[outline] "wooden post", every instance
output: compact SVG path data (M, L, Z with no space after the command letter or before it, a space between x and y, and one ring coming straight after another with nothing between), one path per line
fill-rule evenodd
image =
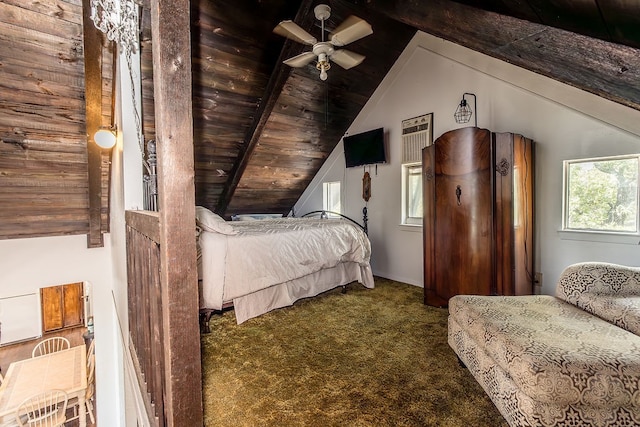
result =
M199 426L203 424L200 345L198 314L198 294L195 231L195 203L190 32L190 0L152 0L151 13L156 135L158 162L159 215L160 223L161 273L164 349L164 379L166 384L165 417L167 426Z
M101 214L102 200L102 149L94 142L94 134L100 128L102 117L102 69L101 60L102 50L101 35L94 25L90 17L91 9L89 0L83 0L83 36L85 83L86 126L87 140L89 200L89 233L87 237L87 244L89 248L104 246L102 230L102 218Z

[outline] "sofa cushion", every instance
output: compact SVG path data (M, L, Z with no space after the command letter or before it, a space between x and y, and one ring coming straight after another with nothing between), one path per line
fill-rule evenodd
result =
M557 297L634 333L640 336L640 268L623 266L614 264L590 262L575 264L566 268L560 277L556 290Z
M449 300L449 314L487 354L491 354L496 364L511 376L514 382L520 390L535 401L557 405L589 405L602 408L614 406L640 406L640 337L630 333L585 311L554 297L542 295L501 297L458 295Z
M535 400L523 393L516 385L508 372L504 370L494 362L492 355L487 353L470 338L464 328L461 328L453 318L449 316L448 341L459 357L466 365L469 371L483 388L511 427L521 427L530 426L543 427L576 426L587 427L605 427L640 426L640 407L628 406L613 406L606 408L596 408L591 405L564 405L543 403Z

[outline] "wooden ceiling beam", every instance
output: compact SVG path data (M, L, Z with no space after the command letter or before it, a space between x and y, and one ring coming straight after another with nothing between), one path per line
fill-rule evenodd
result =
M425 2L406 0L369 0L363 7L372 9L425 32L537 73L634 109L640 110L640 49L608 42L559 29L479 9L449 0L432 0ZM362 3L358 0L351 0L352 3Z
M251 158L269 117L287 80L291 73L291 67L283 64L284 60L301 52L303 45L286 39L277 62L266 87L264 94L258 107L252 123L248 130L236 161L230 173L215 210L219 215L225 215L226 211L244 172ZM312 12L313 0L303 0L293 21L305 28L310 28L315 17Z
M102 47L102 37L100 32L96 29L90 16L91 9L89 0L83 0L83 47L84 53L86 117L85 121L87 137L87 153L89 213L89 233L87 237L87 244L88 248L103 247L104 243L102 231L102 217L101 213L102 201L102 149L94 142L94 136L101 126L102 114L102 67L101 63Z

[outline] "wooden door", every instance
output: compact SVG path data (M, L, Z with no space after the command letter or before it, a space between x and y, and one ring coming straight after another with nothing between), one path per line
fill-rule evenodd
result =
M424 153L427 161L433 164L433 183L425 182L425 242L425 275L425 302L430 305L445 306L451 296L459 294L492 294L493 273L492 254L493 250L492 191L492 152L491 133L487 130L475 128L466 128L446 133L436 140L431 150Z
M423 264L424 272L424 304L436 306L443 306L447 304L446 300L440 297L437 289L435 285L436 281L435 242L435 222L436 224L435 212L435 145L431 145L423 149L422 156L423 182L423 254L424 260Z
M63 313L61 301L62 301L62 286L54 286L40 289L41 296L42 314L43 332L60 329L64 326Z
M69 327L83 324L84 317L83 284L81 283L74 283L63 286L63 303L64 323L64 327Z
M83 284L80 282L64 285L42 288L40 289L41 298L42 314L43 332L47 332L64 328L81 325L83 324L84 318Z

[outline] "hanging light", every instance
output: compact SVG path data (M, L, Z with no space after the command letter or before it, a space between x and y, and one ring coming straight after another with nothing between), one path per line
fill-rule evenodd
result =
M475 125L477 128L477 115L476 98L475 94L469 93L464 93L463 97L458 106L454 114L455 121L459 124L468 123L470 119L473 114L473 110L469 106L465 96L469 95L474 97L474 110L476 111L475 120Z
M140 0L90 0L91 14L91 18L98 29L107 36L108 40L116 42L122 48L128 51L136 52L139 29L138 20L138 11Z

